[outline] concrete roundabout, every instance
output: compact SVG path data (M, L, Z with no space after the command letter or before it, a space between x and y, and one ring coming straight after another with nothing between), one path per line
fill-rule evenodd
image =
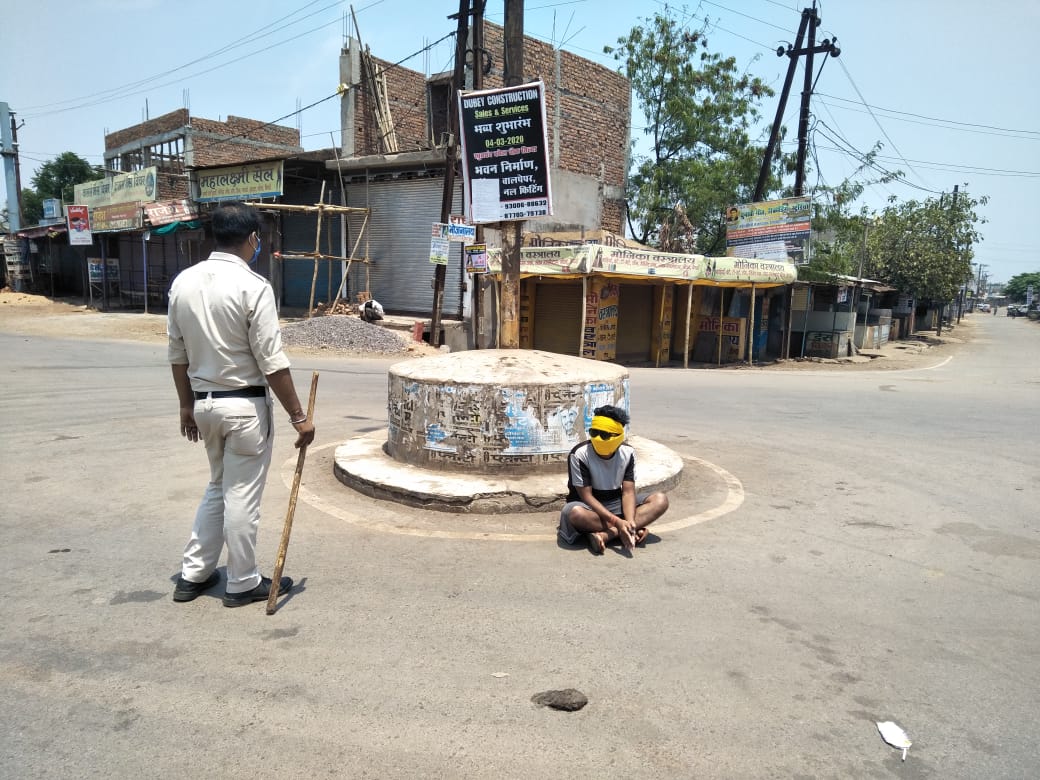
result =
M439 511L367 495L343 484L336 472L341 469L337 461L347 443L338 442L311 449L298 500L311 508L340 521L375 532L432 539L543 542L554 542L559 505L550 501L537 511L527 507L522 511ZM681 476L676 471L676 484L659 486L668 491L671 504L669 511L651 530L657 535L671 533L724 516L738 509L744 501L744 489L738 478L718 465L693 455L676 453L661 447L680 460ZM282 464L281 473L284 485L291 486L297 458L295 454ZM354 438L355 448L371 448L381 433ZM539 477L560 489L565 486L566 476ZM643 445L660 446L643 439ZM640 489L644 488L644 480L640 479Z

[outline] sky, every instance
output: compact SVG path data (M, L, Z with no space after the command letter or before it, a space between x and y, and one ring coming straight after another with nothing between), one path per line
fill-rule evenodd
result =
M975 254L991 282L1040 271L1040 246L1033 223L1034 203L1040 202L1040 96L1035 77L1035 49L1040 28L1040 3L1029 0L990 0L982 7L964 0L822 0L820 37L836 38L842 53L822 66L812 103L815 169L806 175L806 188L838 184L860 166L855 157L881 142L880 165L902 173L903 181L869 187L859 203L879 212L892 196L901 201L951 193L955 184L975 197L988 197ZM105 134L188 105L193 116L220 120L231 114L300 127L306 150L340 145L338 105L338 55L348 30L351 4L332 0L81 0L73 5L64 0L0 0L0 99L16 111L24 188L40 164L70 150L94 164L102 164ZM667 6L693 29L707 25L710 48L728 56L777 90L761 107L766 122L772 121L788 62L775 48L793 42L804 3L793 0L703 0ZM455 46L451 39L429 46L454 30L458 0L355 0L353 6L362 40L376 56L430 74L451 69ZM602 49L666 7L662 0L526 0L524 32L608 67L619 65ZM799 70L784 119L793 144L802 78ZM487 19L503 23L503 0L488 0ZM636 105L632 131L639 151L644 121Z

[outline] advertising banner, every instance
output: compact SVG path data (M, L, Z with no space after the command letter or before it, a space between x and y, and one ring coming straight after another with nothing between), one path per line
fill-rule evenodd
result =
M440 265L447 265L450 249L450 242L448 234L449 225L445 223L433 223L431 234L430 263Z
M599 245L590 248L590 271L631 275L659 276L669 278L696 279L701 275L705 267L705 258L700 255L689 255L623 248Z
M76 203L94 208L133 202L151 202L156 200L157 194L156 178L158 169L153 166L139 171L121 174L106 178L75 185L74 190Z
M448 227L448 239L453 242L459 242L467 244L475 243L476 238L476 227L466 223L465 218L461 216L451 215Z
M545 113L544 84L539 81L526 84L498 89L458 93L464 180L464 201L469 222L476 224L521 220L552 215L552 204Z
M464 247L466 270L469 273L486 273L488 269L488 261L486 244L471 244Z
M119 258L107 258L105 261L100 258L87 258L88 271L90 283L99 284L103 281L103 276L107 275L108 281L119 281L120 276L119 269ZM103 269L108 269L106 275Z
M127 203L111 206L100 207L93 209L91 217L94 232L116 232L133 230L141 228L143 224L141 207L136 203Z
M602 278L594 278L591 282L586 300L582 347L582 357L599 360L614 360L616 356L617 329L619 309L619 287L615 281Z
M808 262L807 250L810 236L811 210L811 199L807 196L732 206L726 213L726 243L728 256L788 261L798 264Z
M150 224L156 227L181 221L189 221L197 219L199 215L196 207L190 200L182 199L182 200L158 202L154 204L144 204L145 214Z
M210 202L226 200L243 200L255 198L282 196L283 182L283 160L197 171L197 202Z
M89 213L89 208L85 205L71 205L66 208L69 233L69 244L75 246L84 245L92 245L93 241Z

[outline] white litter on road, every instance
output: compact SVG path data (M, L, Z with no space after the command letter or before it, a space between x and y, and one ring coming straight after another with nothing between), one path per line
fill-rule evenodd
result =
M876 722L877 728L883 739L887 743L891 746L902 750L902 760L905 761L908 749L911 747L912 743L905 731L893 721Z

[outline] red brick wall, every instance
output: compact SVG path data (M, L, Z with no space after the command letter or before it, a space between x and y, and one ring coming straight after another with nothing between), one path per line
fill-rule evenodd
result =
M174 131L188 124L189 120L189 113L187 109L182 108L136 125L116 131L105 136L105 151L117 148L141 139L160 134Z
M179 109L154 119L105 135L106 151L157 135L183 130L184 134L192 135L193 165L197 167L221 165L231 165L263 159L284 157L291 153L302 151L298 129L277 125L269 125L261 121L230 115L225 122L190 116L187 109ZM255 143L276 144L278 148L259 146ZM189 150L185 144L184 153ZM203 137L200 133L210 134Z
M560 104L560 167L564 170L597 178L607 187L621 188L625 185L631 90L628 80L617 72L567 52L561 52L561 79L557 90L554 48L550 45L529 37L525 41L525 79L531 81L540 79L545 83L547 128L551 161L553 157L553 131L557 99ZM429 148L426 105L426 80L422 73L393 66L386 71L387 87L400 150ZM356 104L355 147L357 155L381 153L370 99L363 87L357 90ZM504 35L503 27L485 23L485 48L493 55L493 70L485 79L485 89L503 86L502 58ZM622 234L624 225L624 201L604 200L601 228ZM375 59L376 67L387 67L389 63Z
M301 150L298 131L294 128L266 124L260 121L230 115L225 123L201 118L192 118L193 166L198 167L236 164L271 158L285 157L288 153ZM280 148L257 146L253 141L269 144L277 144ZM199 132L209 134L217 137L199 136Z
M424 74L373 58L374 68L384 71L387 87L388 100L393 121L399 151L413 151L430 148L428 137L426 99L426 80ZM374 102L362 84L357 87L355 101L357 121L355 125L355 154L359 156L383 153L374 111Z

